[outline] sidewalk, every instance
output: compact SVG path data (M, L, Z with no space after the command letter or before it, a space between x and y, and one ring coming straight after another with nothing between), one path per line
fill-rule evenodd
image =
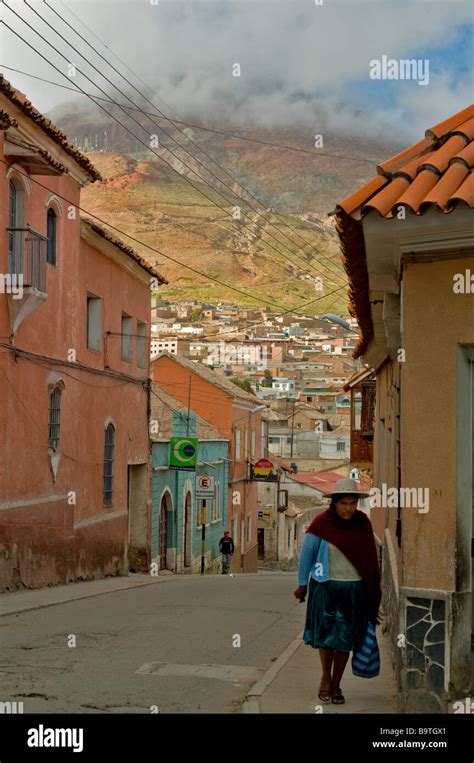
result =
M388 638L383 636L378 628L377 636L381 655L381 673L376 679L363 679L352 676L350 659L340 685L347 701L344 705L323 704L318 697L318 689L321 677L321 667L318 651L303 643L300 637L293 641L261 680L250 689L242 712L251 713L274 714L282 713L299 714L313 714L317 713L332 714L344 713L348 714L397 713L396 704L396 687L391 666Z
M173 574L154 577L144 574L131 573L126 577L110 577L97 580L73 583L66 585L19 591L10 593L4 593L0 595L0 617L8 615L46 607L85 598L111 593L117 591L164 582L174 578Z

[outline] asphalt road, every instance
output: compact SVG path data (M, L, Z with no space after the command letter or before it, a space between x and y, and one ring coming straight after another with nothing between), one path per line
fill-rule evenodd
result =
M23 713L86 712L239 713L249 686L258 680L302 628L305 609L291 596L296 584L296 573L261 573L253 575L219 576L176 576L156 585L130 589L0 618L0 701L23 701Z

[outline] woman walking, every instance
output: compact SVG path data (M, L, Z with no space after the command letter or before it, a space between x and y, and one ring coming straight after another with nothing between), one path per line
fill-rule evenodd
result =
M319 650L323 673L318 695L321 701L342 704L346 701L339 686L351 651L357 650L366 635L368 623L377 624L381 597L380 576L376 546L371 524L367 516L357 508L359 498L367 497L370 493L359 491L354 479L341 479L336 482L335 489L325 495L331 497L331 503L328 509L313 520L306 533L299 560L298 577L299 586L293 593L303 603L308 592L308 598L304 638L304 642ZM308 579L311 572L308 590Z

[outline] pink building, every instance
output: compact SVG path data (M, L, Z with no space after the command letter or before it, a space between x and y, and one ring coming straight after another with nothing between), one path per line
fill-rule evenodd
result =
M127 573L128 569L142 569L148 562L149 531L148 444L148 392L150 316L150 286L155 287L164 280L131 249L79 213L81 187L100 178L90 162L67 139L0 75L0 295L0 430L4 436L0 464L0 591L57 584L75 580Z

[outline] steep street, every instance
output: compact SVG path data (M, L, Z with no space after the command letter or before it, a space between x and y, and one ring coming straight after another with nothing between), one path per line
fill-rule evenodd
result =
M24 713L95 712L146 712L156 705L159 713L226 713L239 712L249 686L257 681L301 629L304 612L292 596L296 575L289 573L261 573L257 575L170 577L156 584L89 598L0 618L2 653L0 664L0 698L24 703ZM76 647L68 647L72 637L76 636Z

